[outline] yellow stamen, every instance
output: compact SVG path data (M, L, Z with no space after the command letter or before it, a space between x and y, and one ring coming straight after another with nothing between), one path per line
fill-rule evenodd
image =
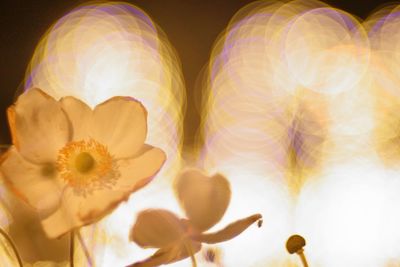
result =
M99 188L115 183L115 180L120 176L114 160L104 145L92 139L88 140L74 141L69 143L59 151L58 157L56 165L62 179L78 193L85 194Z

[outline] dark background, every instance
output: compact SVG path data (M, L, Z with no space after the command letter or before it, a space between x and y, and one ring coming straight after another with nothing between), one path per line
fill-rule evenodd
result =
M217 0L213 1L199 0L129 0L128 2L141 8L162 28L177 51L181 61L185 80L188 100L187 110L185 120L185 144L190 146L193 142L193 138L199 123L199 117L194 104L194 98L199 96L195 86L196 79L200 71L208 59L213 44L220 32L224 29L231 18L239 9L254 1L248 0ZM1 28L0 39L0 144L9 143L10 139L5 110L13 101L15 92L21 85L27 65L40 38L54 22L75 7L89 1L55 0L0 0L0 22ZM333 0L325 2L333 6L344 10L361 18L365 18L374 10L387 2L380 0Z

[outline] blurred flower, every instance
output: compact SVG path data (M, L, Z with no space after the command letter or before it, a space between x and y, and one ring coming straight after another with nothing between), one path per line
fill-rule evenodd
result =
M231 193L229 183L225 177L219 174L209 177L196 170L187 170L178 177L175 186L179 200L186 214L187 219L181 219L176 215L168 210L158 209L151 209L140 212L136 222L131 231L130 239L143 248L160 248L152 256L143 261L135 263L131 266L139 267L150 266L156 266L170 263L191 257L201 249L201 243L213 244L229 240L240 234L256 221L260 221L262 217L259 213L232 223L223 229L213 233L203 233L219 222L229 205Z
M114 97L97 106L92 110L84 103L73 97L64 97L57 101L38 89L31 89L19 97L16 103L8 109L8 117L12 135L13 145L2 158L0 169L9 187L28 204L38 210L41 216L43 229L49 237L58 237L75 228L95 222L109 213L132 193L149 183L165 162L165 153L160 149L144 144L147 133L147 113L144 107L136 100L126 97Z
M70 265L69 262L61 262L43 261L39 261L32 264L28 263L24 263L24 267L68 267Z

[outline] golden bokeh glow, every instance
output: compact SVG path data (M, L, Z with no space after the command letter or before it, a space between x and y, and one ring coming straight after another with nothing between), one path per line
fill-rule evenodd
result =
M122 266L133 262L149 253L140 249L128 240L129 230L134 221L135 215L139 210L161 204L174 203L171 186L171 180L178 172L181 164L182 128L185 104L185 98L179 60L160 28L141 10L126 3L113 2L81 6L75 9L63 17L52 26L38 44L26 74L25 89L37 87L57 99L69 95L79 98L92 107L114 96L130 96L142 102L148 112L148 126L147 143L163 149L167 155L167 161L154 182L117 209L113 214L101 222L97 228L90 227L84 230L85 240L91 247L97 266ZM169 198L163 199L165 188L171 191ZM85 261L85 257L81 255L81 261Z
M215 228L252 213L262 213L264 220L263 228L251 227L247 232L228 242L214 246L207 246L195 256L201 266L214 266L205 262L204 252L210 249L218 252L218 260L224 266L301 266L298 258L285 252L285 242L289 236L296 233L303 235L307 241L305 253L311 266L344 267L386 267L400 264L400 152L400 121L398 113L400 100L399 7L390 7L377 12L363 22L349 14L317 1L258 1L245 7L235 15L215 44L206 73L202 103L202 121L196 161L189 164L200 166L211 175L218 171L228 177L232 188L232 199L226 214ZM92 107L115 95L131 96L142 102L148 111L148 143L161 148L167 153L167 163L155 180L95 227L86 227L83 231L97 266L123 266L145 258L155 252L142 249L128 241L128 233L138 211L148 208L165 208L182 216L172 190L172 179L181 168L181 152L185 97L179 62L163 33L144 12L129 4L109 3L78 7L54 24L39 43L26 73L25 90L38 87L57 99L69 95L80 98ZM188 266L188 259L172 266Z
M384 20L381 14L362 24L351 15L316 1L304 1L280 2L260 1L243 8L232 20L214 47L204 85L207 91L203 101L203 146L199 152L199 164L211 172L219 171L229 177L232 184L232 203L225 219L252 211L262 212L264 219L264 226L219 247L222 251L224 263L228 266L301 266L300 258L287 253L284 246L288 236L297 233L303 235L307 241L305 253L311 266L386 266L400 262L400 251L395 246L400 241L399 216L400 198L398 192L400 182L398 145L396 141L398 137L398 84L395 71L399 71L396 47L398 34L391 33L400 26L397 13ZM384 164L389 157L392 165Z

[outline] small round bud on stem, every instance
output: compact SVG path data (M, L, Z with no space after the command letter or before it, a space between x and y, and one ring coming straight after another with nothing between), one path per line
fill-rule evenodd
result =
M287 240L286 244L286 248L287 250L290 254L294 254L294 253L298 254L302 262L304 267L308 267L308 266L305 255L304 254L304 249L303 249L306 244L306 242L304 238L302 236L298 235L293 235Z

